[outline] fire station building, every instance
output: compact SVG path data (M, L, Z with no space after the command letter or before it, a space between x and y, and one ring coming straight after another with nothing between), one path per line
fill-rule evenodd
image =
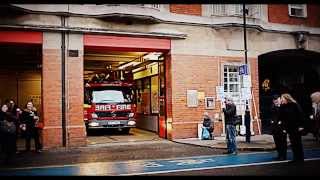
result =
M42 138L45 149L64 146L84 146L87 142L87 134L83 116L84 98L84 81L99 71L116 68L131 71L140 94L137 109L140 118L137 122L137 127L156 133L159 137L167 139L194 138L198 137L198 126L202 123L203 113L207 111L214 120L214 136L224 135L223 118L221 114L221 104L224 96L231 96L237 106L237 114L243 114L245 101L249 100L252 124L252 134L268 133L271 101L272 94L287 92L291 93L303 107L307 115L311 109L310 94L320 88L320 6L313 4L246 4L248 11L246 22L247 35L248 75L243 75L239 72L245 63L244 54L242 4L98 4L81 5L73 4L11 4L0 6L0 99L1 105L7 99L13 98L21 108L28 100L32 100L37 108L44 123Z

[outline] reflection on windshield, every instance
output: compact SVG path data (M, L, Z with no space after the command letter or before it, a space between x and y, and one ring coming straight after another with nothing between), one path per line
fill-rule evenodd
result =
M125 96L122 91L118 90L102 90L98 91L93 91L92 94L92 102L95 103L122 103L131 102L131 100L130 96Z

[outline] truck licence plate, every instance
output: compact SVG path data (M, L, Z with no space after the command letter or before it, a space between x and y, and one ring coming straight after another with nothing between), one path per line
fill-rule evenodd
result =
M120 121L111 121L107 123L110 125L119 125L120 123Z

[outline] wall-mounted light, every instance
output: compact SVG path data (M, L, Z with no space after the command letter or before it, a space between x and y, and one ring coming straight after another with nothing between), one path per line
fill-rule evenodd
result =
M163 54L158 52L153 52L151 53L146 54L148 55L143 56L143 59L148 60L159 60L159 57Z

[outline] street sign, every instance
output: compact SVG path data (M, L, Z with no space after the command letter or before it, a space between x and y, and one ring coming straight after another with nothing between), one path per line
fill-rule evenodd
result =
M245 65L241 65L239 68L239 75L248 75L248 67L245 63Z

